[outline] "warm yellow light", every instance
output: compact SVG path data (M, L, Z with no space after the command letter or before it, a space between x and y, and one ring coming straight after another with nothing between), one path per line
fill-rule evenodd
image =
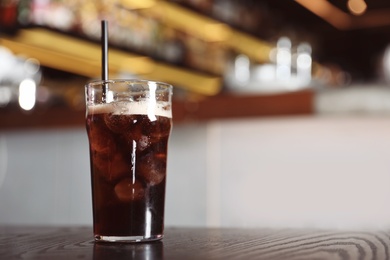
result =
M37 59L44 66L85 76L95 78L99 76L101 71L100 49L99 45L76 39L67 36L43 29L31 29L27 30L20 30L17 36L7 38L0 38L0 44L8 48L16 54L20 54ZM157 62L147 57L135 55L130 53L114 49L110 49L109 61L110 75L119 75L125 73L137 75L144 78L167 82L179 87L204 95L215 95L219 93L221 89L222 83L221 77L217 76L207 75L186 69Z
M361 15L366 11L367 7L367 5L364 0L349 0L347 5L351 13L355 15Z
M141 9L150 8L154 6L155 5L155 1L153 0L122 0L121 3L128 8L133 9Z
M207 23L209 24L205 24L203 29L204 33L204 39L206 39L209 41L225 41L229 37L231 32L230 31L228 27L224 24L220 23Z

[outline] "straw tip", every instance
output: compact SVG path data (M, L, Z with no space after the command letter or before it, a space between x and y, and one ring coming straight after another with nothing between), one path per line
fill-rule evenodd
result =
M108 30L107 26L108 22L106 20L102 20L101 25L102 33L101 37L102 37L101 45L102 43L102 80L107 80L108 78L108 35Z

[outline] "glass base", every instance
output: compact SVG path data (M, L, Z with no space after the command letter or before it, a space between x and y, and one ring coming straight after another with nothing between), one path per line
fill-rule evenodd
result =
M162 233L158 235L152 236L145 237L147 236L109 236L95 235L94 237L96 242L112 242L129 243L148 242L161 240L163 237Z

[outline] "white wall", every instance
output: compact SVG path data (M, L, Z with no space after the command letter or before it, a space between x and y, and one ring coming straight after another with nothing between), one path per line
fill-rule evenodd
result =
M312 117L310 118L291 118L224 122L220 124L220 149L222 161L220 169L221 182L220 209L220 224L224 226L238 225L247 226L330 227L344 228L369 227L390 227L390 118L366 117ZM237 139L232 136L242 136Z
M87 140L83 129L59 131L23 131L3 133L0 136L1 165L0 178L0 223L51 224L80 223L88 223L91 218L91 206L88 152Z
M37 131L39 130L30 130L11 132L0 132L0 224L46 224L57 225L80 224L92 224L91 196L88 142L85 128L74 129ZM206 130L204 125L183 125L174 127L172 135L169 155L166 212L166 225L203 226L206 222L206 210L205 206L206 196L205 190L206 182L206 143L204 139Z
M206 124L175 125L170 142L166 214L166 224L180 226L250 226L273 227L390 227L390 118L364 116L314 117L291 117L213 121ZM30 130L0 133L0 224L91 224L91 205L87 138L84 128L77 129L36 131Z

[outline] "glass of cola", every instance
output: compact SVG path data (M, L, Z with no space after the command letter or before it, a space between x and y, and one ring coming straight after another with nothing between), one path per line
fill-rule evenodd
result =
M172 122L172 86L166 83L143 80L99 80L88 83L85 87L86 99L86 125L89 142L91 173L94 235L95 241L118 242L142 242L162 239L164 227L164 211L168 140L171 132Z

